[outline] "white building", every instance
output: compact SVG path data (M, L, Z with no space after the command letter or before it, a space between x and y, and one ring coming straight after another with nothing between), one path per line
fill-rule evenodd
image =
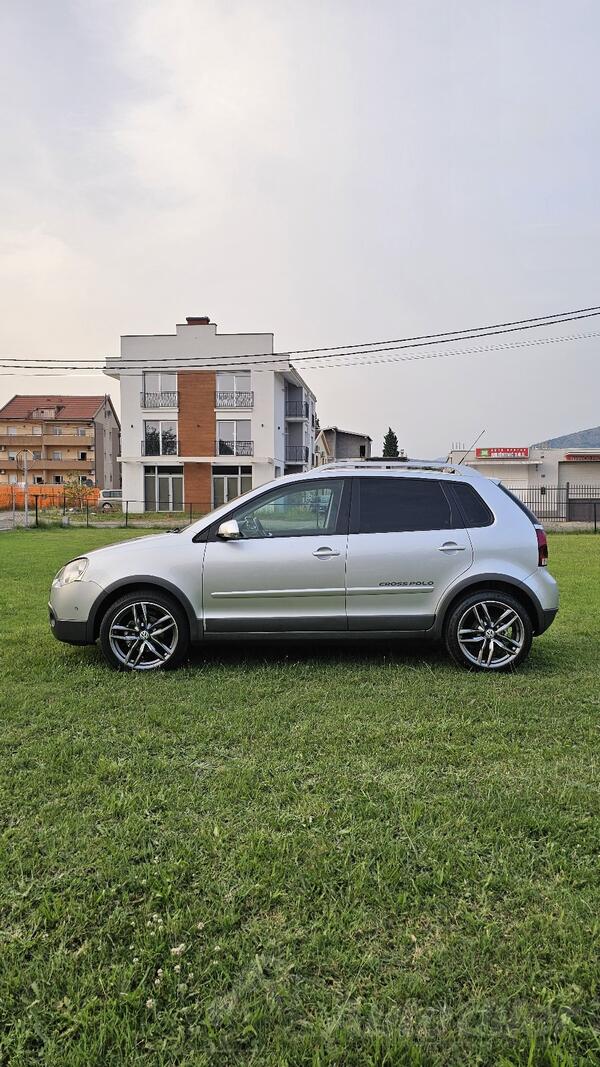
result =
M123 497L131 511L177 510L191 506L198 514L283 474L307 470L314 462L315 396L287 358L273 357L273 334L220 334L207 317L190 317L171 335L138 335L121 337L121 357L108 360L106 373L120 380L121 402L121 454Z

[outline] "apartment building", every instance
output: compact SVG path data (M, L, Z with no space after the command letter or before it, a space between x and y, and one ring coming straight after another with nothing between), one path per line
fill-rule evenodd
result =
M120 470L118 462L120 424L109 396L15 395L0 411L0 484L22 484L24 480L24 451L27 450L28 484L60 484L75 476L80 483L101 488L120 488Z
M120 357L107 361L107 374L120 380L122 435L121 459L123 494L130 511L179 510L192 504L197 511L211 509L285 473L304 471L314 464L315 396L287 358L273 358L273 334L221 334L208 317L188 317L185 324L177 324L175 334L123 336Z

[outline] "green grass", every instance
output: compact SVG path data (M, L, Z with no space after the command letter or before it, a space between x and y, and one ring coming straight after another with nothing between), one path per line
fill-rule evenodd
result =
M0 1063L57 1067L131 1065L357 1065L521 1065L555 1067L600 1063L598 797L600 678L600 539L586 535L551 538L551 568L561 582L562 609L553 628L536 642L526 666L513 676L486 677L461 673L432 647L213 649L177 672L151 677L113 674L95 649L76 649L53 641L46 622L49 581L62 562L87 549L123 539L123 530L39 531L0 534L1 817Z

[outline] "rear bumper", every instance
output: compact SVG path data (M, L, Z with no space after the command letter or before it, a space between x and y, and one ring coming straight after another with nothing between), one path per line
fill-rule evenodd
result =
M89 644L87 636L87 623L78 621L62 621L57 619L50 604L49 607L49 619L51 630L56 639L62 642L78 645L85 645Z

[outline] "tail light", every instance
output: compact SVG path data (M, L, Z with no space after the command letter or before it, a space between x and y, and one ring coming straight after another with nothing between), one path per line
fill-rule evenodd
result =
M548 565L548 546L546 534L543 528L537 525L536 529L536 533L538 548L538 565L542 567Z

